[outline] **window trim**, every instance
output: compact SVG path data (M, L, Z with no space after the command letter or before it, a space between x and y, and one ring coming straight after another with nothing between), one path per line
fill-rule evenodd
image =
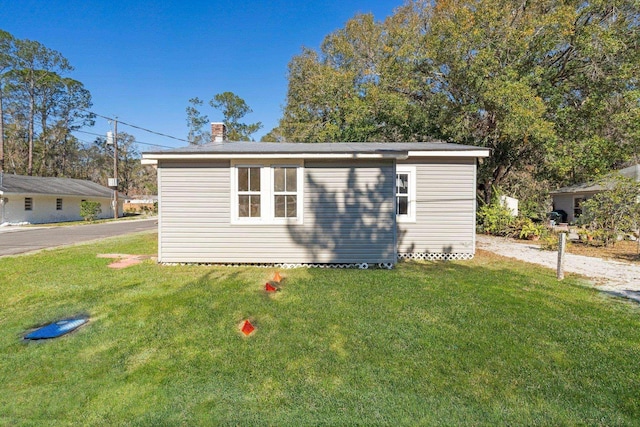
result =
M302 223L301 219L303 212L303 201L302 197L303 181L302 179L303 169L302 165L288 164L272 164L268 166L271 180L269 198L270 196L270 213L272 217L271 220L275 223ZM296 192L286 191L275 191L275 168L291 168L296 169ZM296 195L296 217L275 217L275 195L283 195L287 196ZM286 180L286 172L285 174L285 182Z
M405 215L396 214L396 221L399 223L416 223L416 213L417 209L416 202L416 166L400 165L396 165L396 169L394 177L394 191L393 195L394 205L394 212L397 211L397 179L398 174L409 174L408 181L408 213Z
M231 216L230 220L231 224L246 225L272 225L303 224L304 188L304 164L303 160L297 161L290 159L284 159L280 161L263 160L259 159L231 161L230 168L230 212ZM294 218L281 218L275 217L275 211L274 168L296 168L297 192L296 190L297 202L296 210L297 216ZM260 213L260 217L239 217L238 192L238 169L244 167L260 167L260 196L261 200Z
M572 213L573 211L573 219L575 220L579 218L584 212L583 207L583 203L588 199L583 195L579 195L581 196L574 195L572 201L573 199Z
M252 190L240 191L236 184L236 188L234 200L237 210L238 219L244 221L254 221L259 218L263 217L263 198L262 194L263 186L263 175L262 171L259 167L255 165L249 166L238 165L236 168L236 173L234 174L236 178L236 183L237 185L238 169L242 168L251 169L258 169L258 173L260 178L260 188L257 190ZM239 204L238 200L242 196L256 196L260 197L260 209L259 216L254 217L250 215L241 217L239 215ZM251 185L251 174L249 171L247 178L248 181L247 184L250 189ZM248 208L249 210L249 215L251 212L251 201Z

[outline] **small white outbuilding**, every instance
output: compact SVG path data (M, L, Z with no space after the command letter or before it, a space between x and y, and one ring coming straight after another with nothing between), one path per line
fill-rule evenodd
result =
M511 215L515 217L518 216L519 212L518 208L519 200L505 195L501 195L500 198L500 202L502 206L503 206L510 211Z

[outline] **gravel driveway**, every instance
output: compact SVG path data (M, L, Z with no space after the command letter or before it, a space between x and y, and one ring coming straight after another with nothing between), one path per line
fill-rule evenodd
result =
M596 288L611 294L628 298L640 302L640 266L622 262L565 253L564 272L577 273L590 278ZM495 253L503 256L541 265L555 270L557 266L557 251L549 251L541 250L538 246L524 242L519 242L506 238L483 235L477 235L477 248Z

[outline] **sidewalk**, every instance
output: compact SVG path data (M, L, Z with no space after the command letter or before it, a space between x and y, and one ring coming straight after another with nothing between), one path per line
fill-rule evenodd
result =
M640 265L636 265L622 262L566 253L564 267L565 272L576 273L590 278L597 289L614 295L628 298L640 302ZM538 246L525 242L519 242L512 239L483 235L477 235L477 248L498 254L503 256L541 265L555 270L557 266L557 251L543 251Z

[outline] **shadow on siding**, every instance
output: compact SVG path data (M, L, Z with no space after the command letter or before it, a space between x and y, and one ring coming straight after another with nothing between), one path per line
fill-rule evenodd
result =
M327 183L319 182L327 176L317 169L306 174L305 198L309 201L305 210L304 227L289 225L287 229L290 236L306 252L308 257L319 263L362 263L395 262L395 225L394 184L392 174L384 173L385 165L374 182L363 182L358 177L358 168L350 166L346 182L337 182L335 177L331 178L331 189Z

